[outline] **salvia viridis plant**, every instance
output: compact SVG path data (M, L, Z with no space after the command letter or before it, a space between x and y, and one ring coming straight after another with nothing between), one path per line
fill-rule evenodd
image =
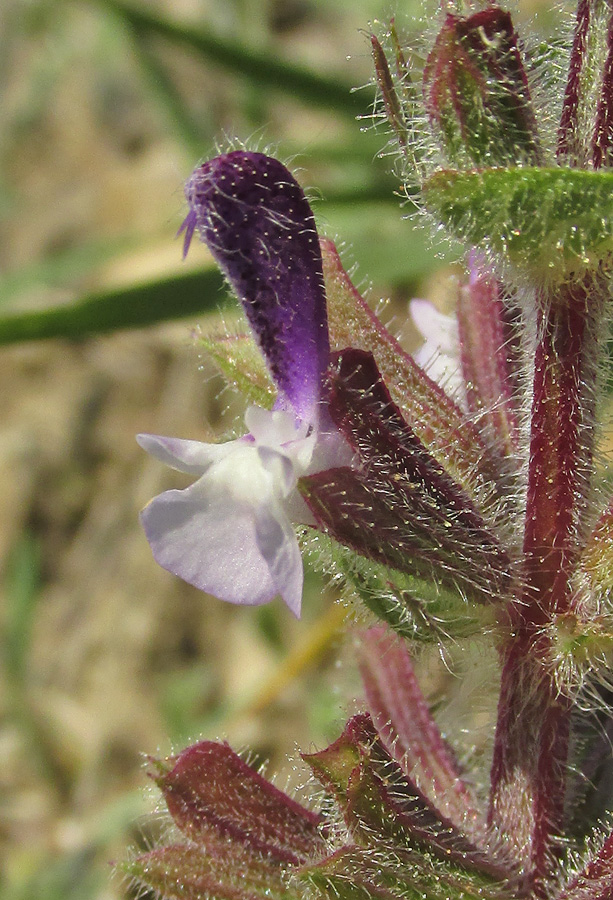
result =
M258 605L280 597L298 617L303 590L303 552L319 564L366 623L356 643L364 687L364 706L329 747L303 756L318 801L308 808L276 788L225 743L201 742L172 757L151 762L151 772L174 822L173 840L125 863L124 872L162 897L192 900L454 900L462 898L550 898L554 900L613 899L613 685L613 491L608 483L599 423L605 394L613 238L613 0L579 0L573 36L551 49L521 41L509 12L493 4L444 10L422 61L405 51L395 29L371 38L381 114L388 120L404 189L434 231L462 248L466 274L457 287L456 379L441 384L405 352L360 296L331 241L318 235L308 200L292 174L276 158L236 149L198 166L186 184L185 253L195 235L207 245L242 305L250 331L204 342L221 371L248 399L244 436L217 445L150 435L138 436L142 447L162 462L194 477L192 485L154 498L141 517L157 563L200 589L235 604ZM488 633L498 649L500 685L489 789L454 752L454 735L443 736L419 686L414 665L416 647L425 642L447 645ZM432 342L436 313L421 301L415 314Z

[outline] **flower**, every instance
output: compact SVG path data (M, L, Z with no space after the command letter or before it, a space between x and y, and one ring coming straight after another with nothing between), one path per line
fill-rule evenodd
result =
M248 433L240 439L218 445L145 434L136 439L152 456L176 469L199 477L189 488L161 493L143 511L140 518L155 558L162 567L208 593L235 604L260 605L279 594L296 617L300 614L303 574L300 551L292 523L313 524L313 517L296 489L299 477L349 462L352 453L330 421L321 397L330 354L321 255L312 212L298 183L279 161L257 153L236 150L197 167L185 188L190 210L180 231L185 231L185 253L196 229L219 264L241 302L279 393L273 411L251 406L245 416Z

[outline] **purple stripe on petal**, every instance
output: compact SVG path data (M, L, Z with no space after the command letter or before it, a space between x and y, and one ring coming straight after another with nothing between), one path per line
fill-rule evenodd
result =
M186 194L191 210L185 225L187 242L194 214L201 239L207 244L241 301L272 375L284 399L289 402L299 417L311 422L316 419L322 381L328 363L329 351L326 308L321 255L313 215L303 192L293 177L280 162L264 155L245 151L234 151L207 162L196 169L186 186Z

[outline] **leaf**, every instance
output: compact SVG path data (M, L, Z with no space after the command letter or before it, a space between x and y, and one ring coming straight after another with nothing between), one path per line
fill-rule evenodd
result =
M131 28L126 22L131 33L133 50L147 84L148 91L163 111L174 135L179 137L191 158L198 157L202 151L202 147L210 142L210 138L197 120L174 83L156 49L146 36Z
M595 268L613 249L613 172L563 168L539 168L529 166L488 169L468 172L444 171L432 175L422 187L426 206L434 216L460 240L501 256L523 273L541 281L554 282L565 280L572 274L577 278L586 270Z
M4 662L7 678L17 686L23 686L25 679L31 640L31 636L40 588L40 549L37 541L27 532L22 537L10 556L8 562L5 586L5 621Z

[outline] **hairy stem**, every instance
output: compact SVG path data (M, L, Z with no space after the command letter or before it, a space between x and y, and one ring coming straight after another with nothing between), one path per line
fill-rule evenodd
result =
M537 891L548 871L562 821L571 700L558 689L552 645L557 617L573 612L571 577L584 536L586 502L592 480L595 394L600 320L606 289L606 278L600 274L564 286L551 296L543 292L539 298L539 320L535 360L524 544L524 584L511 613L510 641L502 650L503 668L492 772L491 821L500 829L516 858L522 862L529 884Z
M565 164L588 169L592 164L596 169L610 164L613 110L613 6L610 0L579 0L573 45L571 51L567 82L558 135L557 156Z

